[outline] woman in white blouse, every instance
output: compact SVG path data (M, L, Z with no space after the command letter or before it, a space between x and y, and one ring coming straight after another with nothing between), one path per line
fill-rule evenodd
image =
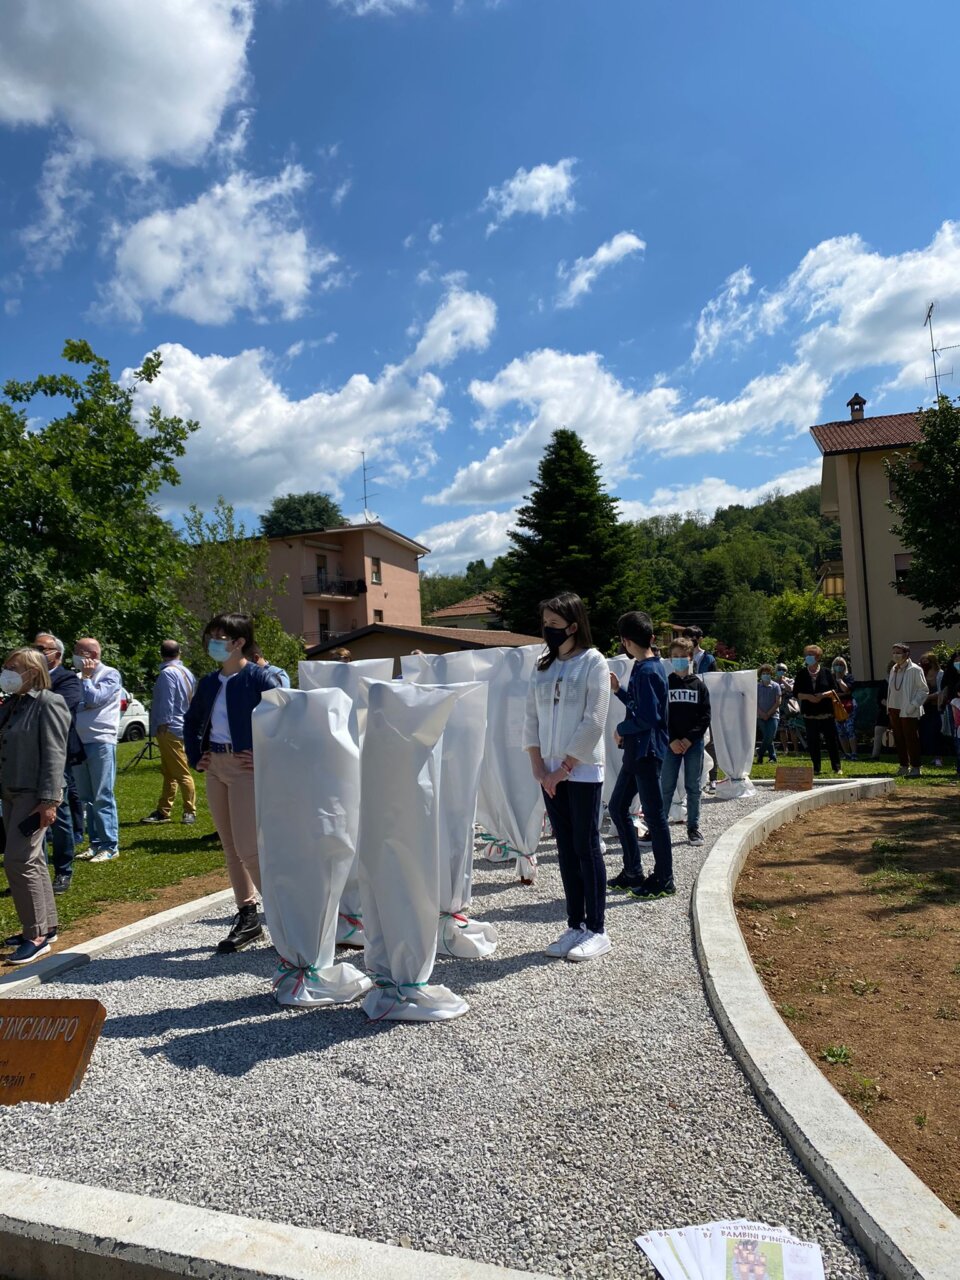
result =
M587 615L581 598L566 591L540 604L540 617L546 649L532 677L526 705L523 748L529 753L533 773L543 790L546 808L557 842L559 867L566 900L568 929L545 949L547 955L576 962L589 960L608 952L612 946L604 927L606 876L599 836L604 759L604 735L609 697L609 673L605 659L593 646Z

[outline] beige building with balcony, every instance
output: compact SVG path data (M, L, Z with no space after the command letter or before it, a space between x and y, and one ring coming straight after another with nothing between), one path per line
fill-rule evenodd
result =
M378 522L269 538L269 574L276 583L286 579L284 589L276 598L278 615L286 632L302 636L308 648L375 623L419 627L421 619L419 561L430 549Z
M848 402L851 418L810 428L822 456L821 513L840 519L843 563L825 566L824 587L830 581L829 594L844 596L846 601L852 672L860 681L885 679L892 643L907 643L915 660L940 638L919 619L923 611L916 601L898 592L896 583L909 566L911 556L890 529L896 519L887 504L892 494L884 463L896 453L908 450L921 439L917 413L864 417L865 400L857 394Z

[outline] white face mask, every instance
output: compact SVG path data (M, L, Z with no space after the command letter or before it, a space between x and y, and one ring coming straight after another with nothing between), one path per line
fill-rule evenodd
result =
M7 695L13 695L21 692L23 684L23 679L19 672L9 668L3 668L0 672L0 691Z
M75 669L81 670L85 661L87 660L85 655L74 653L72 656L72 664Z

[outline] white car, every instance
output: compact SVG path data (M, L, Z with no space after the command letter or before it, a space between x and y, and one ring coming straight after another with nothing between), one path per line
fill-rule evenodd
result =
M149 730L149 715L144 705L125 690L121 690L121 716L119 724L118 736L120 741L135 741L144 739L147 735Z

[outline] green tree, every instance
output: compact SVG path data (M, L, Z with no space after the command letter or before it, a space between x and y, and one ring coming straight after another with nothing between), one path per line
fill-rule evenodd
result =
M845 607L843 602L812 591L803 592L788 590L768 600L768 626L770 640L777 650L777 656L789 662L799 661L804 646L819 642L844 619Z
M465 574L431 574L421 571L420 576L421 606L422 622L427 623L432 614L439 610L462 600L472 593L468 588Z
M256 639L268 661L286 669L295 684L298 664L304 653L303 641L283 630L276 612L276 594L284 592L286 583L273 581L268 572L269 546L264 537L248 534L242 522L237 520L233 507L220 496L208 518L195 506L191 506L185 520L185 538L188 545L189 569L181 584L181 603L185 612L184 659L200 675L216 666L203 649L202 632L210 618L221 613L245 613L253 616Z
M340 507L327 493L313 491L299 494L289 494L274 498L269 508L261 517L261 529L264 537L280 537L298 533L309 532L342 526L345 521Z
M767 640L767 600L762 594L744 586L737 586L719 598L716 606L714 628L718 639L734 651L741 661L748 660L760 651Z
M960 575L957 571L956 549L960 535L960 398L956 404L941 395L937 407L919 411L920 440L909 453L897 454L885 463L894 496L889 504L898 520L892 530L912 553L912 561L903 580L896 586L926 609L922 622L938 631L960 624Z
M508 534L513 548L506 554L499 576L499 593L505 622L510 629L528 634L539 634L538 602L545 597L568 589L580 595L588 606L594 640L603 651L615 640L618 615L635 605L632 598L629 537L625 526L618 521L617 502L602 489L598 464L571 429L555 430L539 465L538 476L524 505L518 509L516 527Z
M39 628L50 628L69 644L80 635L92 634L101 640L107 660L118 664L127 683L138 688L157 661L156 646L178 623L177 585L184 568L184 550L170 525L158 514L152 498L163 484L176 485L181 477L173 461L183 455L188 437L198 424L162 414L155 404L138 420L139 392L154 381L162 366L159 352L146 357L128 385L112 380L108 362L83 341L69 340L61 353L68 363L88 370L82 380L66 372L6 383L0 409L0 641L7 648L31 639ZM38 427L25 408L38 398L50 399L59 415Z

